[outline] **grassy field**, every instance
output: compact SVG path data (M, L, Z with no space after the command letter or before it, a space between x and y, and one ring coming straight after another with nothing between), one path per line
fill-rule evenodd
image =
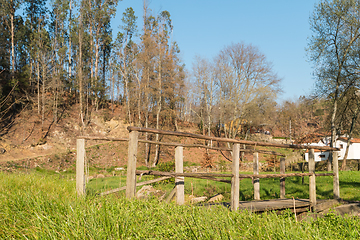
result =
M130 202L119 195L100 197L91 194L85 198L77 198L75 192L75 183L72 174L62 175L52 173L33 172L26 174L12 174L0 173L0 239L7 239L360 239L360 218L341 217L331 214L317 220L297 222L291 214L277 215L273 213L258 215L245 212L231 212L223 207L208 207L177 206L172 203L168 204L161 202L154 198L147 201L134 200ZM341 189L349 189L348 196L357 200L359 196L357 181L358 177L358 175L341 173ZM300 192L304 188L298 179L287 181L295 186L300 186ZM320 192L324 198L329 197L325 186ZM272 196L272 192L269 190L262 192L262 196ZM242 181L242 190L249 183ZM204 188L211 184L204 182ZM251 195L251 189L244 193ZM272 188L275 192L277 181ZM296 189L292 192L295 196ZM264 189L266 183L262 183ZM267 183L272 186L271 182Z

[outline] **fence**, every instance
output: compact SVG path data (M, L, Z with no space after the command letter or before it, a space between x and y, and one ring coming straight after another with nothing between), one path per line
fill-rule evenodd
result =
M116 192L122 190L126 190L126 198L134 198L137 186L148 184L164 180L173 177L175 178L175 187L173 193L176 193L176 204L184 204L184 177L199 178L231 183L231 200L230 205L232 210L237 210L239 206L239 181L243 178L250 178L253 180L254 194L254 200L260 200L260 178L280 178L280 198L285 198L285 178L295 176L309 176L309 199L312 205L316 205L316 176L333 176L333 191L335 200L340 197L339 188L338 157L337 148L288 144L280 144L264 142L258 142L225 138L214 137L182 132L176 132L160 130L148 128L128 127L129 135L129 139L121 138L93 137L82 136L77 139L76 185L78 195L85 195L86 184L84 171L85 165L85 140L128 141L128 153L127 174L126 187L111 190L100 194L104 195ZM232 174L207 173L183 173L183 151L184 147L198 147L216 150L232 151ZM170 146L175 146L175 173L148 170L144 171L136 171L138 144L145 143ZM309 149L309 173L285 173L285 159L283 155L273 151L268 151L256 149L257 146L300 149ZM139 132L193 138L234 144L232 148L211 147L199 144L184 144L172 142L168 143L139 139ZM280 174L259 174L259 153L271 154L281 156L280 163ZM332 151L333 159L333 172L315 174L315 168L314 149L326 150ZM240 152L253 152L253 174L239 174ZM136 183L136 175L153 175L162 176L160 178L139 183ZM240 144L255 146L253 150L240 148ZM231 180L220 179L219 177L224 178L231 178Z

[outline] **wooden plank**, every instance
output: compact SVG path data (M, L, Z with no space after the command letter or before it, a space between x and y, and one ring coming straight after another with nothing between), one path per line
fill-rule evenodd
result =
M178 132L168 131L150 128L145 128L130 126L127 128L130 132L133 131L146 132L150 133L166 135L179 136L194 138L222 142L237 143L249 145L263 146L276 147L286 148L303 149L307 149L332 150L338 151L341 149L324 146L301 145L293 144L283 144L264 142L259 142L243 140L234 139L208 136L197 134L182 132Z
M311 175L309 177L309 198L312 205L312 206L316 205L316 185L315 166L315 162L314 149L310 149L309 152L309 173L311 173Z
M311 173L287 173L283 174L250 174L248 175L240 174L239 178L275 178L282 177L284 178L298 176L309 176L314 175ZM333 176L333 173L315 173L315 176ZM248 177L245 177L246 176Z
M203 179L214 181L220 182L227 183L231 184L231 180L222 179L211 177L203 177L200 176L196 178Z
M166 177L162 177L146 181L140 182L139 181L136 185L136 187L145 185L154 183L158 182L171 178L171 177L164 176ZM102 196L118 192L124 190L126 190L127 186L125 186L118 188L114 189L101 193L100 192L100 196Z
M173 198L175 195L177 190L176 186L175 186L166 199L165 202L169 203Z
M81 196L85 196L86 190L85 172L84 174L85 166L85 139L77 139L76 141L77 145L77 149L76 168L76 190L78 195Z
M340 201L333 199L329 199L331 200L321 200L317 201L317 203L313 208L313 212L320 212L330 208L332 208L340 203L338 202Z
M273 199L275 200L271 200L249 201L240 201L239 204L239 209L246 209L252 212L261 212L275 210L294 209L294 203L293 199ZM299 209L305 208L310 206L310 204L309 200L305 199L295 199L295 203L296 209L301 208Z
M231 183L231 180L221 179L211 176L211 173L173 173L156 171L146 170L137 170L136 173L136 175L149 175L162 176L177 177L181 176L184 177L188 177L195 178L204 179L221 182L227 183ZM226 174L226 176L220 176L223 177L232 177L232 174ZM218 175L220 174L214 174L214 176ZM250 178L252 177L247 177Z
M136 174L139 175L141 174L146 175L150 175L167 176L176 177L180 176L187 177L191 177L195 178L200 176L201 177L230 177L234 176L231 174L227 174L209 173L174 173L158 171L148 170L136 170Z
M316 178L318 176L332 176L335 174L333 173L315 173Z
M229 174L207 173L174 173L158 171L148 170L136 170L136 175L151 175L162 176L179 177L179 176L195 178L200 178L212 180L217 181L223 181L222 179L217 179L214 177L233 177L233 174ZM314 175L311 173L287 173L283 174L239 174L239 179L246 178L277 178L282 177L287 178L285 177L306 176ZM316 173L315 176L333 176L333 173ZM224 181L227 182L225 179Z
M113 138L109 137L95 136L79 136L77 139L95 140L99 140L114 141L127 141L130 139L126 138Z
M232 211L234 211L238 210L239 204L239 187L240 189L239 180L239 166L240 148L240 144L237 143L233 145L232 167L232 176L233 174L231 181L231 201L230 206Z
M129 132L128 161L127 168L126 195L127 198L132 198L135 196L136 190L136 165L137 159L138 139L138 134L140 134L136 131Z
M175 178L176 194L176 203L179 205L183 205L185 201L184 194L184 177L177 177ZM175 149L175 172L178 173L183 173L183 147L181 146L177 146Z
M334 151L332 152L333 166L333 171L334 175L333 180L333 189L334 199L339 199L340 197L339 180L338 157L338 152Z
M286 178L282 177L280 179L280 198L284 199L285 197L285 179ZM280 158L280 174L285 174L285 158Z
M256 200L260 200L260 185L259 178L255 178L253 179L254 195L254 199ZM253 171L254 175L259 175L259 162L258 153L256 152L254 153L253 154Z

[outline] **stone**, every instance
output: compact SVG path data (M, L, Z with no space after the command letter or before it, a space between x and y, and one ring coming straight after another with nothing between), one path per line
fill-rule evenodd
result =
M146 199L150 197L151 196L155 195L155 194L159 191L155 189L150 185L146 185L144 186L136 193L135 197L139 199Z
M216 194L215 196L211 197L208 201L209 203L222 201L224 197L222 194Z
M190 202L193 204L206 201L207 197L206 196L200 197L192 197L192 199L190 195Z

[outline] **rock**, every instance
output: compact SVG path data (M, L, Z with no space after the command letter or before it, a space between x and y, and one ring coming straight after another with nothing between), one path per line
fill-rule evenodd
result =
M207 197L206 196L200 197L192 197L192 199L190 195L190 202L193 204L206 201Z
M106 177L102 174L98 174L97 177L98 178L104 178Z
M41 146L43 148L41 149L47 150L52 148L52 146L46 143L47 144L45 144Z
M135 197L139 199L145 199L150 197L151 196L152 196L158 192L159 191L155 189L150 185L146 185L144 186L136 193Z
M116 168L114 168L115 171L119 171L126 170L124 168L120 167Z
M105 122L105 123L110 130L117 128L120 124L120 121L114 119L110 119L112 120Z
M358 203L350 203L352 204L347 204L341 205L337 207L333 210L336 210L334 211L341 215L344 216L344 215L357 216L360 214L360 204Z
M4 148L0 148L0 154L4 154L6 151Z
M215 196L211 197L208 201L209 203L222 201L224 197L222 194L216 194Z
M329 206L329 208L327 208L323 211L316 213L305 213L301 214L298 216L298 220L312 221L325 216L329 213L331 212L338 215L345 216L356 216L360 217L360 203L352 203L348 204L345 204L338 206L334 208Z

